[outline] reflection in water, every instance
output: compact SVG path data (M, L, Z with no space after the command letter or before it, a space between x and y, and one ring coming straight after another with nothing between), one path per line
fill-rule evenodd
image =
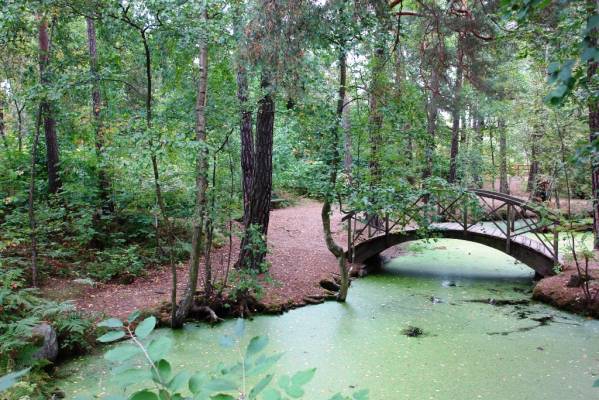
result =
M532 270L497 251L473 243L444 239L426 244L420 243L417 250L388 262L382 273L353 282L347 304L328 303L298 309L282 315L258 317L248 323L248 336L267 334L270 338L270 351L286 353L277 367L280 372L292 372L310 367L318 367L316 378L309 384L307 400L325 399L336 392L369 387L372 400L421 399L570 400L596 398L599 391L591 387L599 370L599 323L561 312L541 304L526 302L530 297ZM169 359L177 369L200 370L234 360L234 353L218 348L218 336L231 329L232 321L213 328L203 325L190 324L180 331L161 330L156 334L172 336L177 344ZM90 356L63 366L63 372L73 371L72 375L59 383L69 395L114 392L106 363L102 358ZM409 338L403 332L410 327L418 327L423 335Z

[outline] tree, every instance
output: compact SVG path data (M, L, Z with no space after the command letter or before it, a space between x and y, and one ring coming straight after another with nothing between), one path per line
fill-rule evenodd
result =
M105 141L101 116L102 106L102 102L100 90L100 80L98 68L98 62L96 32L94 19L88 16L86 19L91 81L92 83L91 92L93 124L95 133L95 144L97 161L98 179L98 188L103 211L110 212L114 211L114 205L110 199L110 182L104 165L105 161L104 151Z
M51 51L51 39L48 32L48 24L46 16L39 16L38 34L40 81L46 92L41 106L43 116L46 148L48 179L48 192L52 194L57 194L61 187L61 180L59 170L60 161L59 152L59 147L56 129L56 123L53 105L49 99L51 90L50 85L51 81L50 78L49 63Z
M195 298L199 271L200 257L204 249L202 237L205 231L206 215L206 200L208 164L208 152L206 140L206 109L208 74L208 52L207 33L202 33L198 42L199 51L198 58L199 74L196 105L196 122L195 129L198 152L196 162L196 172L195 189L196 193L192 235L191 254L189 265L189 278L186 290L180 303L175 312L176 290L176 272L173 277L174 281L172 291L171 300L173 307L172 327L181 327L192 307ZM206 270L204 293L206 297L210 296L212 289L212 279L210 271ZM208 17L206 2L204 2L201 12L201 19L205 27Z

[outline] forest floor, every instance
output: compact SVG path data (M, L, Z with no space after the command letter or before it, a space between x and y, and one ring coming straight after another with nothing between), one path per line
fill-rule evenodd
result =
M266 290L261 302L270 310L284 310L307 304L306 297L324 295L324 291L319 284L322 279L331 279L337 272L337 261L327 249L324 241L320 214L322 205L314 200L302 199L292 206L271 212L268 236L270 271L273 282L266 284ZM172 284L171 271L166 265L148 269L146 276L138 277L132 284L106 283L89 284L62 278L48 278L42 290L47 297L57 300L73 300L77 309L86 313L118 317L123 318L134 310L155 310L168 301ZM577 272L575 266L567 266L562 274L541 280L535 288L535 298L571 311L580 312L584 298L581 289L567 286L571 276ZM239 250L239 239L234 237L230 248L228 243L212 252L213 274L221 279L237 258ZM332 225L335 238L343 246L346 241L346 235L341 223L341 214L337 212L332 215ZM178 267L178 296L182 295L188 281L187 263L180 263ZM592 275L599 283L599 261L592 261L591 265ZM599 318L599 300L590 311ZM581 200L576 204L582 209L588 207L588 201ZM526 196L516 189L520 187L517 183L513 190L515 195ZM599 253L594 258L599 260Z
M304 305L306 296L324 295L324 291L319 284L322 279L330 279L337 271L337 261L326 247L323 235L321 216L321 203L311 200L301 199L293 206L271 211L268 235L268 243L270 254L266 257L271 264L270 273L274 283L267 284L267 290L261 302L269 308L277 308L284 309ZM139 277L129 285L114 283L99 283L92 285L82 282L59 278L48 278L42 289L45 296L57 300L73 300L77 309L89 313L123 318L136 309L144 310L153 309L170 300L170 292L172 285L171 270L165 266L149 269L146 276ZM227 243L212 253L214 273L217 277L223 277L226 272L229 258L231 266L237 258L239 251L239 238L233 238L231 251ZM187 263L178 264L178 296L182 295L188 281ZM346 236L341 225L341 215L337 212L332 215L333 232L339 242L344 243Z

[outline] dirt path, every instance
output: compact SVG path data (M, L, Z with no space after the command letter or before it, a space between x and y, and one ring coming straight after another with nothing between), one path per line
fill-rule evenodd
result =
M328 278L337 271L337 264L334 256L329 253L324 242L320 215L321 204L315 201L302 199L297 205L271 212L268 240L270 252L267 258L271 264L271 275L276 284L269 286L263 301L267 304L302 304L305 296L323 294L319 284L321 279ZM49 297L73 299L77 308L85 312L102 313L109 316L124 317L134 310L154 308L164 302L169 301L172 282L170 269L163 267L159 267L149 272L147 276L138 278L131 285L111 284L99 284L95 287L59 279L50 279L46 284L46 293ZM227 245L214 251L213 258L217 275L224 273L228 258L229 249ZM188 277L186 265L179 265L178 270L178 290L181 295L187 283ZM332 219L338 240L344 240L344 233L340 226L340 215L336 213ZM231 264L235 261L238 254L239 241L234 239Z

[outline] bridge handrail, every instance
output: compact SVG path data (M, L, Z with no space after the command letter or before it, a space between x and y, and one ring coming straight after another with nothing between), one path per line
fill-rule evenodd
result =
M415 222L419 226L424 219L429 226L432 222L431 217L442 217L455 222L462 226L466 235L468 230L481 222L490 220L506 238L506 252L510 255L510 244L513 238L528 233L533 233L541 244L552 256L557 263L558 257L558 234L557 227L560 223L559 215L545 208L535 206L525 200L510 195L482 189L471 189L459 192L457 197L447 198L438 198L432 193L424 193L413 202L410 207L425 201L437 208L437 214L433 215L425 213L421 221L418 216L421 212L410 213L391 221L388 211L378 214L366 211L353 210L346 213L342 218L342 223L347 221L348 237L348 251L352 251L360 238L366 232L369 239L381 233L387 235L398 226L404 228ZM468 209L473 206L471 202L458 203L462 206L462 215L456 215L456 205L463 195L473 194L483 202L476 204L489 209L481 215L475 212L476 217L468 215ZM553 242L538 233L553 228ZM516 229L515 219L523 220L525 225ZM508 207L505 216L499 212L503 207ZM501 227L496 221L504 221L505 226ZM499 206L495 207L495 200L502 202ZM365 218L358 218L361 213L365 213ZM534 219L530 219L527 213L532 213ZM493 202L486 201L485 198L493 200ZM446 199L450 204L442 203ZM357 224L363 225L358 228Z

